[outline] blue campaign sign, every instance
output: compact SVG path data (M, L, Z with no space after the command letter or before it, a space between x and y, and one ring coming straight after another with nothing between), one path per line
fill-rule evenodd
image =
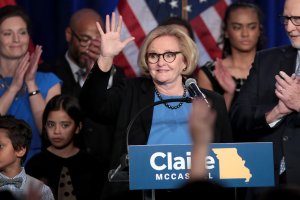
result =
M274 186L274 174L273 151L273 145L269 142L259 142L255 143L214 143L210 145L209 155L205 158L206 166L208 170L208 178L221 184L226 187L253 187ZM189 178L189 170L191 166L191 145L131 145L129 148L129 182L131 190L148 189L168 189L177 188L183 185Z

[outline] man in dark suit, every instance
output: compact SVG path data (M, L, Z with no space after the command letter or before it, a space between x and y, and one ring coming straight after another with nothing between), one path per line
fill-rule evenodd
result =
M249 75L245 84L242 88L241 92L231 109L231 116L232 126L234 133L244 137L244 139L250 141L273 142L274 148L274 159L275 179L276 185L283 184L293 184L300 185L300 175L299 171L300 167L300 150L299 146L300 142L300 80L297 71L300 61L300 1L296 0L286 0L283 15L281 18L291 42L292 46L284 46L258 52L255 59Z
M101 17L98 13L91 9L84 8L74 13L71 18L68 26L65 31L66 40L68 43L68 49L64 55L53 62L46 63L42 64L39 68L40 71L49 71L53 72L63 81L62 90L62 94L69 94L78 97L81 91L81 88L85 80L87 74L91 69L98 58L100 53L100 35L95 22L99 22L103 28L103 21ZM87 151L96 156L103 164L107 164L109 158L113 132L114 127L106 126L96 123L90 119L87 118L84 125L84 140ZM110 81L107 86L108 88L120 81L124 76L123 70L116 66L112 71L110 77Z

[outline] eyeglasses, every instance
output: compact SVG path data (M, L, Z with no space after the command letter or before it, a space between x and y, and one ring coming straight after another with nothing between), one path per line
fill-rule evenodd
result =
M161 55L165 61L169 63L171 63L176 59L176 55L182 52L177 51L179 52L166 52L162 54L152 53L148 53L146 54L146 58L147 62L148 62L152 64L156 64L159 60Z
M81 37L77 34L76 33L73 29L71 29L72 35L76 36L75 37L79 42L80 46L85 47L86 47L91 43L89 42L93 39L91 37L87 36L83 36Z
M300 16L293 16L287 17L289 16L281 16L283 15L279 16L280 21L282 24L287 25L289 20L294 24L292 25L299 26L300 26Z

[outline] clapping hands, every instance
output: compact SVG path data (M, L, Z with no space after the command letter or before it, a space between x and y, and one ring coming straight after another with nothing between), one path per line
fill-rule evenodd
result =
M280 74L275 76L276 81L275 88L276 86L275 93L276 95L279 99L278 108L280 109L279 111L283 114L288 114L292 112L292 111L296 111L299 112L300 110L300 79L298 76L297 78L295 74L292 74L292 76L288 76L285 72L281 71L278 73Z
M42 47L39 45L37 45L34 52L31 54L29 58L26 62L29 62L28 68L25 75L25 80L26 84L28 84L35 81L35 77L38 66L38 64L40 57L42 53Z
M22 88L24 81L27 85L35 82L35 75L38 67L38 63L42 52L42 47L39 45L37 45L34 52L30 55L28 51L22 58L21 58L17 69L16 69L10 89L12 91L18 92L21 88Z
M226 93L231 94L233 95L235 91L236 85L236 84L231 75L224 65L223 65L221 60L217 58L216 61L215 65L215 69L214 73L217 80L225 92Z

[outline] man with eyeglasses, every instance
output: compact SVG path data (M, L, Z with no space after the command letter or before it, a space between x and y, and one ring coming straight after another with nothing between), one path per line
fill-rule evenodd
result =
M68 45L68 49L64 55L52 62L42 64L39 70L42 71L49 71L53 72L63 81L62 90L62 94L69 94L78 97L81 91L82 85L87 74L98 58L100 53L100 35L95 23L98 22L103 26L103 21L100 15L92 9L84 8L74 13L71 17L69 25L65 30L65 35ZM111 145L112 133L115 127L101 125L88 118L85 122L84 129L84 141L87 151L91 153L103 163L103 165L107 164L109 158ZM106 88L108 88L115 84L125 77L122 68L115 66L110 75L110 80Z
M274 160L275 180L276 186L283 184L287 184L300 185L300 175L299 171L300 167L300 107L300 50L300 0L286 0L282 16L280 16L280 20L284 25L287 34L292 44L261 51L257 53L249 75L245 84L242 89L240 94L231 109L231 118L233 131L250 141L267 142L273 142L274 150ZM254 195L259 195L262 189L253 189ZM257 196L253 196L253 199L257 199Z
M93 66L99 56L100 52L100 35L97 29L96 24L97 20L103 27L103 21L100 15L95 11L88 8L84 8L74 13L71 17L69 25L65 30L65 34L66 40L68 44L68 49L65 54L54 61L50 61L49 63L45 63L40 66L39 71L49 71L53 72L58 75L61 80L63 80L62 93L71 95L78 96L87 74ZM112 72L108 88L115 82L117 82L125 76L123 71L121 67L116 67Z

